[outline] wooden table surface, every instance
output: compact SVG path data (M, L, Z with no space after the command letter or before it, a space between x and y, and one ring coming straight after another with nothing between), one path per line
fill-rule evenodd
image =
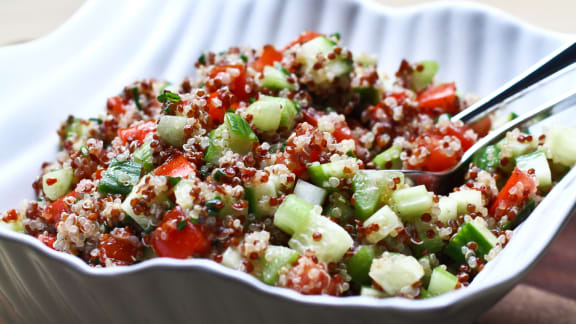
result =
M487 313L480 318L476 323L501 323L505 324L524 323L576 323L576 215L571 220L553 243L543 258L518 287L517 287ZM81 4L82 0L57 0L47 1L25 0L0 0L0 45L41 37L54 29L72 14ZM576 0L548 0L544 2L527 2L523 0L482 0L481 2L496 6L539 26L567 33L576 34L576 20L572 17L576 11ZM374 0L388 5L399 6L426 2L423 0Z

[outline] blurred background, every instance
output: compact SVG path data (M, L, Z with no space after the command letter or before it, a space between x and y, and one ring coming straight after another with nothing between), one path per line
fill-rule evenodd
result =
M530 322L547 323L576 323L576 263L576 251L573 247L576 243L576 217L571 221L557 238L538 265L534 268L521 285L514 290L481 319L478 323L526 323ZM33 40L41 37L53 31L74 13L83 4L82 0L0 0L0 46ZM576 20L574 16L576 9L576 0L525 1L521 0L483 0L478 1L501 9L535 26L562 33L576 35ZM371 0L379 3L396 7L414 5L434 1L412 0Z

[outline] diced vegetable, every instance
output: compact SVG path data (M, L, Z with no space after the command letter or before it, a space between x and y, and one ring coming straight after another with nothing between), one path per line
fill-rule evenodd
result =
M399 293L402 288L413 284L420 280L424 274L424 270L418 261L414 257L396 253L384 252L381 256L373 261L369 273L370 277L382 287L385 292L391 295L395 295Z
M163 220L153 232L151 240L151 246L159 257L167 257L184 259L194 255L202 256L207 253L210 247L210 242L202 231L201 226L191 222L185 215L181 208L176 207L165 215Z
M329 194L326 206L324 210L326 216L335 218L340 220L344 222L349 218L354 216L354 209L351 205L350 201L350 197L347 193L343 192L334 192Z
M182 178L186 178L191 174L195 174L196 170L195 166L190 163L184 155L180 154L169 159L163 164L154 170L154 174L158 176L178 177Z
M103 174L98 187L98 191L104 193L117 193L125 195L129 194L133 186L137 184L141 174L142 166L140 163L133 161L125 161L121 162L115 159L110 164L107 170Z
M570 127L561 126L550 129L546 139L545 146L548 157L556 163L569 167L572 167L576 162L576 127Z
M420 110L425 113L434 114L438 114L445 113L454 114L459 111L459 104L456 95L456 89L454 83L446 83L431 87L430 87L419 94L417 100L418 101Z
M250 211L254 213L257 217L264 217L273 215L277 208L269 204L270 198L274 197L278 197L278 190L280 187L280 179L274 175L270 175L267 182L263 183L251 184L245 187L245 196L249 203Z
M292 194L287 196L277 210L274 216L274 225L281 229L283 231L291 235L297 232L303 231L308 225L312 216L313 205L310 204L297 196Z
M266 283L272 285L276 285L279 276L279 272L284 268L290 267L299 257L299 253L289 248L282 246L276 246L272 245L267 248L263 258L262 280Z
M465 223L460 229L457 234L452 237L444 250L447 255L460 264L465 264L469 261L465 258L469 255L474 255L478 257L483 257L497 244L497 238L486 226L481 218L477 218L472 221ZM471 251L466 245L470 242L475 242L478 247L476 252Z
M390 297L389 295L382 291L371 287L363 286L361 288L360 295L374 298L381 298Z
M325 189L330 190L336 190L339 184L341 179L352 177L355 174L351 173L348 173L344 170L350 168L350 159L346 160L341 160L318 165L315 165L308 167L308 172L313 183Z
M266 71L266 68L272 66L276 62L282 61L283 54L275 49L273 45L265 45L262 51L262 55L258 59L253 62L252 66L255 71L259 72Z
M246 113L252 116L252 121L253 125L262 131L273 131L277 130L280 124L281 112L281 105L274 101L270 100L258 100L250 105L247 109Z
M439 66L436 61L423 61L415 64L415 68L412 74L411 83L412 88L415 92L419 92L423 90L429 86L433 82L435 74L437 73Z
M265 88L276 90L288 89L289 90L294 90L294 85L288 81L289 74L285 73L285 71L281 68L269 66L265 66L263 74L264 76L262 80L261 86Z
M350 275L354 281L358 283L367 285L371 283L371 279L369 275L370 268L373 260L376 256L377 251L375 246L371 245L362 245L356 249L354 254L347 263L347 270Z
M549 188L552 183L552 177L551 172L545 153L541 151L539 151L529 154L520 156L516 158L516 166L521 170L528 172L532 169L538 181L538 188L543 189Z
M157 129L159 137L163 140L172 145L177 147L181 147L184 143L185 138L185 134L184 129L188 122L188 118L179 116L164 115L160 119Z
M509 112L504 114L498 115L494 119L492 123L492 129L497 129L509 122L518 117L518 115L517 114L513 112Z
M53 201L57 200L61 197L65 195L71 190L71 186L73 181L73 170L70 168L65 168L63 169L58 169L50 171L45 174L42 179L42 185L43 191L47 198Z
M402 169L402 162L400 158L400 155L402 151L401 147L394 145L374 157L372 161L380 169Z
M474 210L477 211L484 207L482 199L482 193L477 190L461 190L459 191L453 192L449 194L449 198L454 199L457 203L457 211L458 215L469 214L468 205L474 206Z
M523 222L532 212L535 208L536 204L534 200L532 198L526 205L518 214L513 221L506 223L502 225L502 228L506 230L515 228Z
M156 123L149 121L151 122L145 122L129 128L119 129L118 131L118 135L124 144L130 141L137 141L143 143L148 133L150 133L156 130Z
M232 247L228 247L222 255L222 259L221 264L229 268L231 268L237 270L241 268L242 266L243 257L240 253L237 248Z
M174 194L176 199L176 203L184 209L191 209L194 205L194 201L190 194L191 191L194 187L194 180L182 179L174 188Z
M204 157L205 161L215 165L225 149L230 149L234 152L241 154L247 154L252 148L252 144L259 141L247 122L239 115L235 113L225 113L224 123L210 133L210 143Z
M414 226L418 235L419 241L418 243L412 241L411 248L414 255L419 257L425 255L429 253L435 253L441 251L444 245L444 241L438 234L437 227L432 223L423 221L418 219L413 222Z
M398 217L390 207L386 205L379 210L373 215L367 219L364 223L364 228L370 228L373 224L377 225L378 229L370 232L366 237L366 241L372 244L376 244L383 239L389 236L396 237L397 235L404 227L402 223Z
M373 215L376 210L385 203L387 203L397 185L403 185L404 177L401 172L373 170L359 170L355 175L353 179L354 195L354 205L357 217L364 220Z
M404 220L411 220L421 216L423 213L430 213L433 205L432 194L427 191L425 185L420 185L418 186L406 188L394 191L392 195L392 202L400 217Z
M145 174L153 170L154 166L153 161L152 151L150 146L150 142L147 142L140 146L139 148L134 151L133 155L134 161L141 164Z
M380 99L380 94L378 90L376 88L372 87L359 87L352 89L355 93L359 94L361 102L370 105L376 105L379 103Z
M296 184L294 191L294 194L312 205L318 205L322 206L327 194L326 190L309 183L301 179L300 178Z
M453 198L449 197L443 197L445 196L439 198L438 206L440 209L440 213L437 218L446 225L451 220L455 220L458 215L458 201Z
M435 296L446 293L455 289L458 283L458 280L456 276L447 271L441 267L436 267L433 271L428 288L428 292L433 296Z
M487 170L491 171L497 168L500 164L499 154L500 150L497 145L488 145L477 152L474 156L473 161L474 165L480 168L480 169Z
M309 220L308 225L295 231L288 244L293 249L302 254L309 250L314 252L319 261L326 262L339 262L347 251L353 244L353 240L350 236L347 231L326 217L316 214L312 214Z
M536 189L536 184L532 177L528 173L523 171L516 167L507 181L490 207L490 214L495 216L497 219L501 219L505 214L508 218L508 221L514 221L515 215L516 214L510 211L515 208L521 208L523 204L529 197L535 193Z
M326 56L334 51L334 49L338 44L324 36L320 36L303 44L297 53L297 60L305 66L310 73L316 86L328 86L333 82L334 78L348 74L352 69L351 61L347 56L341 55L337 55L333 60L327 60L323 62L322 68L318 69L314 69L313 67L318 61L318 55Z

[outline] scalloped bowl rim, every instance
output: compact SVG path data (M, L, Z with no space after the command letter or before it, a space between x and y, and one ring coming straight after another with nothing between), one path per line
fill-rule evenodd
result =
M378 299L363 296L341 297L336 297L321 295L304 295L289 289L267 285L249 274L236 270L230 269L209 259L185 259L157 258L146 260L135 265L109 268L96 268L88 266L85 262L73 255L51 249L32 236L0 228L0 238L23 244L47 256L69 268L91 277L123 276L152 269L182 270L193 269L209 272L227 280L234 280L243 284L246 288L253 289L295 302L305 304L315 304L325 306L349 306L361 308L371 308L422 311L439 310L494 288L512 279L528 269L518 268L499 279L481 286L472 286L458 290L434 298L422 300L413 300L397 297ZM511 23L523 29L550 37L568 40L574 35L552 31L530 24L499 9L480 3L465 1L442 1L430 2L401 7L394 7L380 4L372 0L349 0L376 12L397 15L449 8L476 10ZM26 43L3 46L3 48L19 49L43 44L74 26L74 22L90 12L90 4L94 2L87 1L63 24L52 32L41 38ZM576 170L571 170L560 183L567 183L569 178L576 178ZM568 217L564 218L562 224L567 223ZM537 260L545 249L538 253ZM490 267L493 263L488 263L486 267ZM539 205L533 213L539 210ZM559 231L555 232L553 237L557 235ZM571 210L575 209L574 205Z

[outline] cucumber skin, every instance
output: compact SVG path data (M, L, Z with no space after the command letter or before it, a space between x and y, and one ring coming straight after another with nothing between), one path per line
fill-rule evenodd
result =
M440 236L439 236L437 231L433 228L432 224L423 222L417 219L414 223L416 229L419 237L423 244L411 244L411 249L416 257L422 257L425 250L429 253L436 253L441 251L444 246L444 242ZM433 230L435 235L433 238L427 238L427 230Z
M428 291L431 296L437 296L454 290L458 284L458 280L456 276L440 267L436 267L433 271L428 288Z
M298 252L286 247L282 246L269 246L266 251L263 260L262 281L270 285L276 285L279 277L279 273L281 269L285 267L290 266L298 259L300 254ZM269 260L270 257L273 260Z
M462 247L466 246L468 242L474 241L479 245L475 255L483 258L495 246L487 240L481 232L477 229L475 224L468 222L461 226L462 227L458 233L451 239L445 248L444 251L447 255L460 264L466 264L467 262L462 251Z
M73 180L73 170L70 168L63 169L59 169L50 171L42 176L42 186L45 196L49 199L53 201L57 200L63 196L70 192ZM48 186L47 179L55 179L56 183Z
M362 245L357 249L355 253L350 259L347 263L347 268L348 272L354 281L358 283L364 285L370 285L372 280L369 275L370 268L373 260L376 256L376 247L372 245Z
M188 122L188 118L179 116L171 116L165 115L160 118L157 129L159 137L168 143L176 147L181 147L184 143L185 136L184 129Z
M402 220L407 221L411 221L421 216L422 214L430 212L433 205L432 197L422 184L418 186L410 187L395 191L392 195L392 202Z
M294 85L288 82L287 79L288 76L280 70L273 67L265 66L263 73L264 77L263 77L261 85L262 87L274 90L281 90L283 89L294 90Z
M494 145L490 145L483 148L478 152L474 155L473 160L474 165L484 170L493 170L500 166L500 160L498 157L500 150L498 146Z
M400 157L402 150L399 146L391 146L391 147L380 153L373 158L372 162L376 164L379 169L402 169L402 162Z
M310 221L313 206L295 195L291 194L286 197L280 206L279 206L274 215L274 225L290 235L305 229ZM290 219L295 217L295 220Z

